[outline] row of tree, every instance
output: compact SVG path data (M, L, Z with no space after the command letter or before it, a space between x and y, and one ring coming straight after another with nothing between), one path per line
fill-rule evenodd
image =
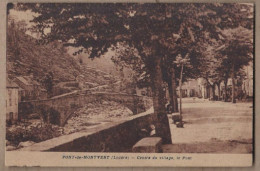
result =
M154 112L157 116L156 134L162 138L164 143L171 143L171 137L168 120L165 109L163 83L166 82L168 86L171 99L171 104L174 111L178 111L177 97L176 90L181 75L184 77L180 79L184 81L187 79L201 76L207 80L212 84L218 84L219 81L230 77L235 78L235 75L242 66L247 64L250 59L248 55L251 50L252 42L247 39L252 39L251 33L253 25L252 10L253 7L247 4L221 4L215 3L199 4L193 3L163 4L159 3L153 4L148 3L142 4L131 3L125 4L118 3L110 4L103 3L97 4L73 4L65 3L61 4L49 3L43 4L18 4L17 8L23 10L30 10L38 14L33 20L35 24L34 31L41 33L40 43L46 43L56 40L64 42L64 45L75 47L79 49L75 54L84 52L88 53L90 58L99 57L107 52L109 48L114 49L119 52L115 60L123 65L132 67L138 74L138 84L142 86L150 86L153 92L153 96ZM177 66L178 61L180 62L182 57L189 58L189 65L185 65ZM177 55L180 59L176 60Z

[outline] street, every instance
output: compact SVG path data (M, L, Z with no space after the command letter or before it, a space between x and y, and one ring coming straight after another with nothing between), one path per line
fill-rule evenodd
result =
M252 103L238 103L234 104L225 102L215 101L210 101L202 99L194 98L183 98L183 114L184 128L177 128L172 122L171 117L169 117L170 126L172 137L173 145L164 145L163 149L164 153L252 153L252 126L253 120L252 109Z

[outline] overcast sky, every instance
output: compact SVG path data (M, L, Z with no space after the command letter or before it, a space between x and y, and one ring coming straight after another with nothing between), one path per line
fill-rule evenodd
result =
M9 15L13 18L18 21L24 20L28 25L29 27L33 24L30 22L29 21L33 19L33 17L37 14L30 12L32 11L26 10L28 11L19 11L12 9L11 8L10 13Z

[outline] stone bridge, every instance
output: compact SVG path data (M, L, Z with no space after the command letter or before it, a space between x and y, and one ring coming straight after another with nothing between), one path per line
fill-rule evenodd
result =
M82 91L80 92L76 92L54 97L49 99L21 102L19 104L19 115L22 117L28 114L32 113L36 113L45 114L45 120L52 123L57 125L64 126L66 122L73 114L76 110L84 106L85 104L97 101L101 101L101 100L118 102L131 110L133 114L137 114L145 111L151 107L151 106L147 97L127 94L123 93L96 92L92 93L87 91Z

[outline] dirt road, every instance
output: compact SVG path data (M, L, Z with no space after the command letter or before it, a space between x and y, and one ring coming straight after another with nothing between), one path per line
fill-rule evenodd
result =
M176 125L173 124L171 118L169 118L171 131L172 135L173 145L164 145L163 149L165 153L252 153L252 124L253 122L252 103L238 103L234 104L225 102L213 101L206 101L199 99L184 99L183 110L183 119L185 123L183 128L176 128Z

